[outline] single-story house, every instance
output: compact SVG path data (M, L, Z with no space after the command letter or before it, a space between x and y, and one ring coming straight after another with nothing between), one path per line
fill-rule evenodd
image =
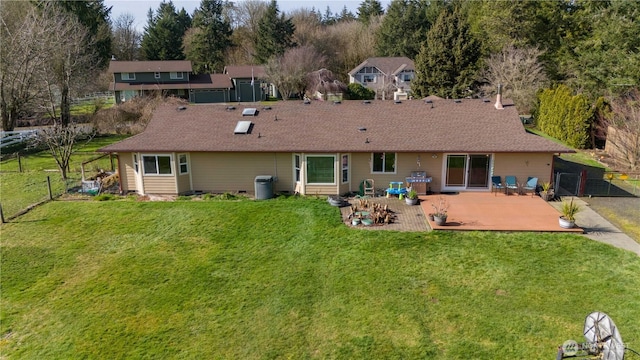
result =
M116 103L130 100L134 97L143 96L152 93L158 93L182 98L192 103L201 103L248 102L265 100L268 87L263 80L265 76L263 66L227 66L222 74L193 74L191 61L185 60L161 61L123 61L111 60L108 71L113 75L113 80L110 84L109 89L114 92Z
M180 194L198 192L240 192L253 193L256 177L264 175L273 177L273 191L278 192L329 195L360 191L364 179L373 179L376 188L386 189L390 182L402 182L414 172L425 172L431 179L427 190L434 192L491 191L491 176L515 176L522 183L529 177L537 177L540 182L551 181L554 155L573 151L542 137L526 132L513 105L506 100L503 107L486 99L442 100L310 102L284 101L269 105L255 103L232 106L216 104L158 107L144 132L100 149L100 152L117 153L122 192L135 192L141 194Z

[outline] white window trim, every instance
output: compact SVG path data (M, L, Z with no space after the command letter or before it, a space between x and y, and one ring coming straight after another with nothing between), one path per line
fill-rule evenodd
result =
M318 186L327 185L337 185L336 170L336 155L334 154L315 154L313 155L306 155L305 158L305 170L308 163L308 159L314 157L332 157L334 166L333 167L333 175L334 181L330 183L310 183L308 180L308 171L305 171L305 184L310 185Z
M189 174L190 167L189 164L189 159L188 154L184 153L180 153L177 155L178 163L178 171L179 175L182 175ZM182 170L182 166L183 164L186 165L186 170L184 173ZM181 156L184 156L185 158L185 163L181 162Z
M175 172L174 169L174 160L172 155L168 154L141 154L142 164L142 174L145 176L171 177L173 177ZM144 158L147 157L155 157L156 159L156 167L159 172L158 159L158 157L169 157L170 161L170 165L171 173L167 174L153 173L146 173L146 171L144 167Z
M294 182L298 183L302 182L302 158L301 154L293 154L293 176ZM297 180L296 177L296 172L298 172L299 177ZM296 158L298 158L298 164L296 167Z
M362 82L365 83L376 83L377 81L377 76L375 75L371 75L367 74L362 76ZM366 77L371 77L372 79L372 81L366 81Z
M371 172L371 174L396 174L397 172L397 167L398 159L397 152L394 152L394 171L392 172L385 172L384 169L385 167L383 162L383 171L374 171L373 167L374 165L374 158L373 158L375 153L371 153L371 159L370 157L371 164L370 168ZM383 154L387 154L387 152L380 152Z
M183 79L184 77L183 72L170 72L170 79Z
M349 183L351 173L350 172L350 158L349 154L342 154L341 156L340 169L340 175L341 183L344 184ZM343 177L343 174L344 170L347 170L347 177L346 181ZM345 156L347 159L347 163L346 168L344 167L343 160Z
M135 80L136 78L135 73L132 73L124 72L122 73L121 74L121 80Z
M137 153L132 153L133 161L134 172L137 174L139 174L140 170L139 158Z

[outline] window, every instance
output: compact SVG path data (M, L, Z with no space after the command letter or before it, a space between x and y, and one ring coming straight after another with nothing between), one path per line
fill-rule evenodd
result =
M344 183L348 182L349 176L349 156L347 155L342 155L342 183Z
M396 155L395 153L373 153L372 156L373 157L372 164L372 173L395 173Z
M183 73L181 72L170 72L170 78L173 79L183 79Z
M410 74L403 74L403 81L406 82L410 82L412 79L412 75Z
M306 166L307 174L307 184L335 184L334 171L335 156L306 156L307 168Z
M363 82L368 83L375 83L376 81L376 77L373 75L364 75L363 78Z
M300 166L301 166L300 162L301 158L300 155L296 154L295 156L294 154L294 170L295 174L294 174L296 183L297 182L300 182L301 169Z
M121 73L121 80L135 80L135 73Z
M133 154L133 158L134 170L137 174L139 171L139 165L138 156L137 154Z
M172 175L171 164L171 157L168 155L144 155L143 158L144 175Z
M156 79L160 79L161 77L161 76L160 72L155 72L154 74L154 78Z
M179 161L179 173L182 174L187 174L188 172L188 168L187 155L185 154L180 154L178 155Z

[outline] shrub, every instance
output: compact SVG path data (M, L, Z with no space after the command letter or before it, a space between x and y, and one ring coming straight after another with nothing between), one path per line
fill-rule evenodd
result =
M355 100L371 100L375 98L375 91L365 87L360 84L356 83L350 83L347 88L347 95L348 99Z

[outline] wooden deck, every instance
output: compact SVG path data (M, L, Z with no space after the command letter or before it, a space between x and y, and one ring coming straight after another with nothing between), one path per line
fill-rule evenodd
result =
M397 220L393 224L367 227L360 225L356 227L370 230L425 231L431 230L486 231L522 231L545 232L563 232L584 233L582 228L565 229L561 228L558 223L559 212L552 206L537 196L525 195L506 195L502 193L495 194L484 192L467 192L455 194L439 194L420 196L420 206L409 206L396 197L389 198L379 197L371 198L371 201L383 204L388 204L390 209L396 213ZM426 215L433 212L432 203L438 202L441 197L448 203L448 217L446 225L438 226L428 220ZM350 210L346 207L341 209L344 222L348 226L352 225L347 217Z

